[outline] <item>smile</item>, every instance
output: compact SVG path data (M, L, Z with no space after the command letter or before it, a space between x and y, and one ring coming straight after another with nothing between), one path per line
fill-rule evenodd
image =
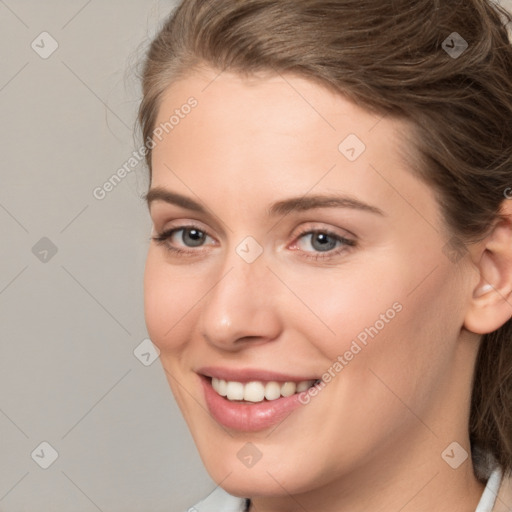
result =
M286 374L260 369L242 369L210 367L196 370L202 388L206 407L212 418L223 427L239 431L252 432L264 430L278 425L294 410L303 407L300 396L319 381L310 374L301 376Z
M267 382L261 381L252 381L245 383L234 381L228 381L213 377L211 384L215 392L221 396L226 398L230 401L243 401L255 403L262 402L265 400L270 401L276 400L282 397L288 397L294 394L307 390L315 384L316 380L305 380L298 382L289 381L280 383L276 381L271 381Z

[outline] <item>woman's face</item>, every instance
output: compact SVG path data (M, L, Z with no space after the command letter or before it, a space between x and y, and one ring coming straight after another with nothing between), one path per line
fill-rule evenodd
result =
M165 373L210 475L231 493L243 496L300 494L333 485L342 477L353 483L378 467L389 472L395 461L408 464L412 473L445 464L440 453L455 440L464 445L474 344L459 342L468 292L474 281L467 272L456 272L457 259L442 233L442 220L432 190L413 175L401 152L407 149L404 123L372 114L310 81L290 75L246 79L234 74L204 70L174 84L166 91L155 127L166 124L153 151L150 208L155 237L173 229L165 241L150 243L145 274L145 313L149 335L160 350ZM309 391L299 392L316 380L322 381Z

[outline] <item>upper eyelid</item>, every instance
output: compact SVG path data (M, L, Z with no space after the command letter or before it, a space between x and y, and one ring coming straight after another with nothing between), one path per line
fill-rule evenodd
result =
M172 215L172 220L164 221L169 215L169 204L161 201L153 201L150 206L149 211L150 218L151 218L154 225L159 224L168 224L178 219L186 219L180 221L181 223L178 227L186 226L190 223L195 224L199 226L206 225L200 218L204 218L202 213L196 213L197 217L194 216L194 212L190 211L191 217L187 217L187 213ZM213 214L209 214L206 218L206 222L214 226L212 227L223 236L227 231L232 231L226 223L219 217ZM208 232L208 229L200 228L205 231ZM167 228L160 231L167 231Z
M323 233L336 238L341 241L345 240L350 241L355 243L357 238L351 232L349 236L338 233L333 228L309 227L304 227L299 229L297 233L292 234L292 245L296 244L298 240L306 235L310 235L316 233ZM191 222L189 223L184 223L166 228L156 233L156 238L164 236L167 238L179 231L187 229L197 229L205 233L206 236L216 241L217 242L216 238L209 233L209 230L203 228L197 223Z
M196 220L191 220L187 221L182 221L178 224L173 224L172 220L167 227L157 230L155 225L158 223L154 222L154 228L157 234L162 234L167 233L171 231L176 231L182 229L190 228L194 228L204 232L209 236L213 238L210 234L210 230L203 227L201 222Z
M343 228L337 228L313 227L309 227L305 227L297 228L292 231L292 236L302 236L302 235L314 232L322 232L343 238L348 238L343 234L337 233L337 229L341 229L348 234L349 237L358 238L348 230ZM171 231L176 231L180 229L195 228L206 233L209 237L216 238L211 235L209 229L202 227L200 221L192 220L189 222L183 221L179 224L170 226L163 229L159 230L160 234L167 233ZM298 230L298 234L294 232Z
M336 227L324 227L325 224L330 224L330 222L322 221L309 221L301 220L300 223L309 225L309 228L299 228L299 232L303 233L303 230L320 231L324 230L329 231L337 236L345 237L345 235L336 233L339 230L346 233L352 237L357 238L357 235L346 228ZM178 225L159 230L162 233L174 229L184 228L193 226L198 228L202 231L209 235L210 233L209 228L203 228L203 222L197 219L189 218L191 219L180 220ZM154 227L158 222L156 218L153 222ZM220 234L224 235L224 231L222 229ZM293 231L294 233L297 229L296 227ZM171 225L174 221L170 221Z
M160 217L161 218L167 216L169 204L161 201L153 201L150 206L150 216L153 220L154 224L158 223ZM227 232L234 232L221 218L216 215L208 215L207 221L213 225L214 230L220 234L220 239L226 236ZM328 221L309 221L300 217L304 214L312 214L310 212L298 210L299 217L298 221L302 224L332 224ZM357 235L345 228L337 227L339 228L325 228L337 236L345 237L345 235L336 233L338 229L348 234L348 236L353 237L357 240ZM199 228L204 223L200 220L193 217L187 218L185 214L182 218L188 219L183 222L189 221L193 224L197 223ZM208 234L210 233L208 229L200 228ZM164 207L161 210L159 207L162 202ZM180 227L188 225L186 224L181 224ZM311 228L311 230L317 230L317 228ZM269 230L273 229L274 223ZM161 231L168 231L166 229ZM322 228L318 228L320 231Z
M208 237L212 239L216 240L215 237L210 234L208 230L203 229L201 226L193 224L183 224L176 226L171 226L160 231L156 231L156 237L163 237L161 236L169 237L179 231L190 229L196 229L204 233Z

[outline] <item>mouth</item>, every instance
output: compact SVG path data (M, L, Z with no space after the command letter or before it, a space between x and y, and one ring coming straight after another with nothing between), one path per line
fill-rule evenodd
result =
M312 380L302 380L298 382L290 381L278 382L280 381L267 381L253 380L245 383L237 381L220 379L212 376L210 380L213 390L219 395L232 402L239 402L260 403L264 401L273 401L283 397L288 397L306 391L317 383L320 379Z
M202 384L206 405L213 419L221 425L232 430L250 432L267 429L281 422L294 410L304 405L300 398L302 393L306 391L320 381L320 379L295 377L264 371L247 371L211 369L207 370L202 369L198 375Z

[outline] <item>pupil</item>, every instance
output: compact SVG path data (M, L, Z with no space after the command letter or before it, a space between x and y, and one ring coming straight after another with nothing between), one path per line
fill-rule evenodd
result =
M185 230L182 237L185 244L191 246L200 246L204 238L204 233L198 230L194 229Z
M334 248L336 244L336 240L331 238L330 236L324 233L317 233L313 238L312 244L314 248L320 251L325 251L330 250Z

